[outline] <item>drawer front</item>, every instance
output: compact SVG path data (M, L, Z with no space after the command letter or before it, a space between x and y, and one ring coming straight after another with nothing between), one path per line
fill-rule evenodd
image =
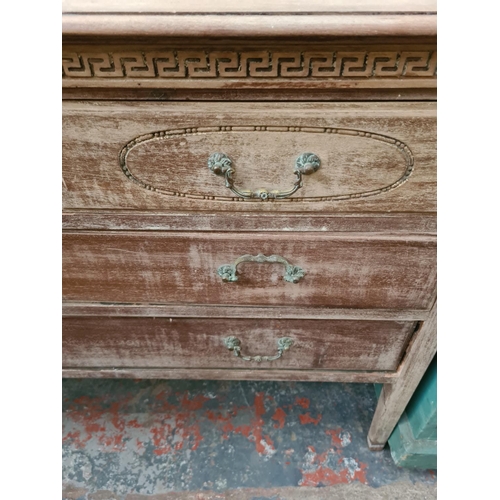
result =
M86 318L63 318L63 368L179 368L298 369L363 370L390 371L396 370L416 325L412 322L366 321L351 321L240 319L133 318ZM266 360L265 356L278 359ZM277 343L284 338L290 340ZM255 356L262 358L259 362Z
M63 296L66 301L129 303L164 303L243 305L281 305L403 309L427 309L432 304L436 279L435 239L423 236L414 238L347 234L287 233L248 234L167 232L103 232L71 232L63 234Z
M84 102L64 102L63 107L63 203L65 209L102 209L253 212L434 212L436 208L436 154L435 103L209 103L130 102L126 103Z

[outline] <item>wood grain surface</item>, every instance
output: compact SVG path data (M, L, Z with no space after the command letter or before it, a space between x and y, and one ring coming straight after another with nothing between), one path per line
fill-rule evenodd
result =
M96 316L103 317L164 317L233 318L307 319L380 320L413 321L426 320L429 315L429 310L366 309L289 306L243 306L184 304L124 304L93 302L64 302L62 309L63 316L70 317Z
M262 103L106 103L96 102L64 102L63 109L63 201L65 209L116 209L201 211L316 212L434 212L436 200L436 144L434 103L301 103L272 106ZM287 200L267 202L231 200L232 193L224 186L224 179L211 173L206 165L209 154L223 151L234 160L236 184L244 189L290 189L294 180L293 170L296 157L304 152L313 152L322 158L322 166L316 173L304 178L303 187ZM118 160L122 148L136 138L153 132L170 130L169 136L137 145L127 155L127 167L140 181L163 192L151 191L127 178ZM408 155L414 165L406 183L374 195L362 194L389 187L408 171ZM232 127L230 131L201 132L214 127ZM328 132L328 126L348 131L341 134ZM175 135L174 131L191 130L191 126L198 130ZM313 202L301 201L305 198L315 198ZM331 200L332 195L345 198Z
M63 3L62 30L64 36L174 36L211 38L224 37L261 37L265 36L284 37L358 36L436 36L436 5L435 1L421 0L414 2L363 0L352 2L338 0L331 2L296 0L289 1L281 0L270 2L263 0L244 1L236 3L225 0L206 2L191 0L184 2L149 0L144 2L135 0L123 2L115 0L98 1L88 0L68 0Z
M320 14L308 14L307 18L295 15L268 15L263 23L262 15L231 16L225 15L163 15L121 14L123 15L103 14L96 16L85 14L69 14L63 15L62 29L64 37L117 37L121 38L134 37L165 37L165 33L171 37L181 37L195 39L201 37L211 39L247 37L248 38L290 38L309 39L313 36L317 38L350 37L376 37L380 36L395 37L414 36L437 37L437 23L435 15L417 14L409 16L404 13L393 15L340 15L328 17Z
M280 88L234 88L238 84L233 84L233 88L221 88L212 89L208 88L188 89L167 87L164 82L158 81L158 88L142 88L137 81L137 88L123 87L114 82L110 84L104 84L99 88L94 87L90 88L85 87L85 82L81 82L78 86L68 86L63 82L62 94L63 100L119 100L128 101L132 100L161 101L256 101L275 102L354 101L436 101L437 95L437 88L421 88L417 80L412 87L392 85L382 88L357 88L357 82L347 83L350 88L342 88L347 85L330 86L320 89L304 87L288 88L285 81Z
M378 371L353 371L331 370L301 370L279 369L268 369L264 368L256 370L248 369L219 369L215 368L207 369L198 368L194 369L188 368L135 368L63 368L62 373L63 378L124 378L147 379L162 379L166 380L174 379L209 380L245 380L290 381L333 382L358 383L375 383L390 384L395 382L398 377L396 372Z
M63 323L63 367L68 368L138 367L143 368L235 368L256 370L260 368L358 370L383 370L394 371L415 328L415 323L409 322L367 321L352 321L241 319L135 318L94 318L64 318ZM241 340L242 354L247 356L266 355L271 356L277 354L277 340L281 337L290 337L295 343L279 360L263 362L245 361L233 354L223 343L223 337L234 336Z
M183 212L171 213L109 210L105 211L92 211L78 210L63 213L63 230L126 230L159 231L258 232L358 232L386 234L404 234L409 236L413 234L421 234L436 235L437 224L435 215L431 213L417 214L406 213L358 214L316 214L312 213L302 214L239 213L223 212Z
M293 0L241 0L237 3L231 0L213 0L209 2L203 2L199 0L184 0L181 4L176 0L62 0L62 14L69 13L168 13L172 14L187 13L232 13L236 14L253 13L257 14L270 13L288 13L292 12L301 13L310 13L314 12L327 13L352 12L369 12L375 14L383 12L435 13L437 8L436 0L414 0L410 2L399 0L358 0L354 2L345 0Z
M251 234L150 232L82 232L63 233L63 296L65 300L129 303L192 303L205 304L317 306L363 308L426 309L432 304L436 279L435 238L428 236L399 237L347 234L316 234L304 233L298 238L293 234ZM297 284L283 281L284 268L282 264L244 262L238 266L239 281L225 284L216 272L219 266L232 263L243 254L280 255L304 269L306 276Z

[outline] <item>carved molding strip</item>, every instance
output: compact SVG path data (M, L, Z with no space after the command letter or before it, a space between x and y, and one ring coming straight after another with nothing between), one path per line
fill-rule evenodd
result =
M373 139L397 148L404 158L406 167L402 176L392 183L382 188L356 193L327 196L305 197L294 197L279 199L265 200L273 203L294 202L314 202L337 201L353 199L379 195L397 188L408 180L414 169L414 157L409 147L403 142L391 137L375 133L351 129L324 127L293 127L255 126L245 127L222 126L218 127L197 127L168 130L150 133L135 138L125 145L119 153L119 164L126 177L145 189L169 196L176 196L200 200L232 201L243 202L256 202L265 201L258 198L246 198L223 196L212 196L186 193L158 188L142 181L131 172L127 165L127 157L131 150L140 145L153 141L165 140L174 137L183 137L194 134L207 133L224 133L234 131L239 132L243 131L248 132L298 132L336 134ZM204 164L201 168L206 168Z
M107 53L95 53L81 52L63 53L62 64L63 78L279 78L337 78L436 77L437 53L433 51L292 51L275 52L267 51L237 52L233 51L171 50L169 51L134 51Z

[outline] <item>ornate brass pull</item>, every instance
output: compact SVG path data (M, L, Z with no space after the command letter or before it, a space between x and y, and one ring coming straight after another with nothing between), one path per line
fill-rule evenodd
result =
M305 275L305 271L301 267L292 265L283 257L276 255L265 256L262 253L255 256L251 255L243 255L235 260L234 264L222 265L218 268L217 273L224 280L222 281L233 282L238 281L237 270L237 265L243 262L256 262L260 263L267 262L273 263L277 262L285 265L285 273L283 277L284 280L292 283L296 283Z
M312 153L303 153L296 159L295 166L293 171L296 176L295 182L292 188L287 191L283 191L275 190L271 191L261 188L254 191L250 190L240 190L234 186L234 182L233 175L235 171L232 167L232 160L225 153L213 153L208 159L208 167L215 175L225 176L225 184L233 193L242 198L249 199L260 199L264 201L275 199L282 199L290 196L298 190L303 185L302 178L303 175L309 175L317 171L320 167L320 160L318 156Z
M267 361L272 361L278 359L283 355L284 351L288 350L293 344L293 340L288 337L282 337L277 340L278 348L278 353L273 356L245 356L241 354L241 341L237 337L231 336L223 339L224 345L231 351L233 351L235 356L239 357L243 360L248 361L254 361L258 362Z

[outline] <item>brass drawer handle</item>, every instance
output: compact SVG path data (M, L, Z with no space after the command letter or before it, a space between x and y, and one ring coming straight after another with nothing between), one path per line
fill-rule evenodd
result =
M302 185L302 176L311 174L317 171L320 167L320 160L318 156L312 153L302 153L296 160L294 170L296 177L294 185L290 190L286 191L275 190L271 191L261 188L254 191L250 190L240 190L234 186L234 182L233 175L235 171L232 165L232 160L225 153L213 153L208 159L208 167L214 174L225 177L225 184L233 193L242 198L249 199L260 199L264 201L275 199L282 199L290 196L298 190Z
M288 282L296 283L305 275L305 271L301 267L292 265L283 257L276 255L265 256L262 253L255 256L251 255L243 255L235 260L234 264L222 265L217 270L218 275L226 282L233 282L238 281L237 270L237 266L242 262L256 262L260 263L267 262L273 263L277 262L285 265L285 272L283 279Z
M231 336L223 339L224 345L231 351L233 351L235 356L240 358L245 361L254 361L258 362L267 361L273 361L278 359L283 356L284 351L288 350L293 344L293 340L288 337L282 337L277 340L278 348L278 353L273 356L245 356L241 354L241 341L237 337Z

